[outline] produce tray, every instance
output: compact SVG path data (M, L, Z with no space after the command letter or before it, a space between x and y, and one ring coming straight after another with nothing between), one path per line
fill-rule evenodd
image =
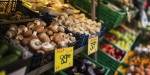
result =
M125 53L120 60L118 60L114 57L111 56L111 55L104 52L100 49L99 49L97 53L97 62L101 64L106 67L110 67L108 68L115 71L123 60L124 60L125 55L126 57L126 51ZM103 38L100 40L100 45L101 45L106 43L107 45L107 43L113 46L114 48L124 52L124 51L111 44Z
M108 28L109 29L114 27L118 27L123 20L124 20L126 16L126 12L122 9L119 8L119 10L115 10L110 8L110 7L107 6L107 4L101 4L99 5L98 5L96 9L96 14L98 22L100 20L102 20L104 22L104 26ZM91 12L91 8L90 10L91 6L91 0L81 0L83 1L79 0L71 0L72 5L73 5L77 8L81 10L83 12L90 16L91 16L90 14Z
M105 74L103 75L108 75L108 74L110 70L111 69L109 69L106 67L102 65L96 61L85 54L83 53L81 53L81 57L84 58L88 59L90 61L96 65L98 67L103 67L103 70ZM65 69L64 71L60 71L58 75L68 75L66 71L65 73ZM57 74L56 73L56 75L57 75Z
M29 52L32 52L28 50L30 49L28 49L19 44L17 44L15 40L8 39L7 37L4 37L6 32L9 28L9 25L0 25L0 34L1 38L0 36L1 39L6 39L7 42L15 44L13 45L17 47L17 48L21 48L23 51L23 55L25 55L25 59L27 55L27 58L30 54L33 55L30 59L29 63L30 61L30 64L28 64L27 71L27 73L30 72L30 71L35 69L36 68L46 64L50 61L52 60L52 54L51 53L44 55L36 53L33 52L33 54ZM24 24L27 22L21 22L16 25L20 24L18 25L23 24ZM27 50L29 53L26 53Z
M109 3L110 2L117 5L121 5L121 2L123 1L119 0L98 0L99 4L100 2Z
M119 62L115 60L114 59L103 52L102 51L98 51L97 60L98 58L97 62L105 66L111 68L109 69L116 70L118 68L119 64Z
M122 50L123 50L127 52L130 50L133 49L133 47L137 39L137 38L139 36L139 32L135 33L135 31L133 32L133 31L131 31L132 30L126 27L126 28L123 27L123 29L120 29L120 27L117 28L116 29L112 29L113 33L110 31L105 34L106 36L105 36L105 40L111 44ZM123 48L123 47L121 47L120 45L116 44L120 42L114 43L115 42L115 39L116 39L116 41L119 40L121 41L122 40L123 42L128 42L123 44L132 44L126 47ZM132 34L132 36L129 36L132 37L132 40L129 40L129 42L126 41L125 39L123 39L125 37L125 35L122 35L125 32L126 35L128 33L128 34ZM113 37L113 40L110 40L110 38L108 38L108 34L109 36ZM119 32L121 35L118 35L118 33L116 33L114 34L114 31L116 31ZM122 33L122 30L124 29L125 31ZM122 39L121 37L123 37ZM126 37L127 39L128 37ZM133 37L134 36L134 38ZM113 41L114 40L114 42ZM117 39L116 38L117 38ZM130 38L131 39L131 38ZM131 42L130 41L131 41ZM130 43L129 42L130 42Z

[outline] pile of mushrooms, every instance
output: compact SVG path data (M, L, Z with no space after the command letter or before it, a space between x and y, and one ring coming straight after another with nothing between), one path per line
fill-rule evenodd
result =
M93 21L90 19L86 18L84 14L74 14L70 15L66 14L64 14L60 16L55 19L57 23L58 21L59 25L65 26L68 30L76 33L85 34L89 35L92 34L97 34L95 33L100 32L101 27L101 23L99 22Z
M40 20L35 20L34 22L30 22L26 25L18 25L20 26L15 25L11 25L9 29L6 34L7 37L11 39L16 40L18 43L31 48L37 52L39 53L43 53L43 54L50 51L56 49L54 48L64 47L68 46L76 41L75 37L70 33L66 34L65 31L65 30L62 26L58 26L58 24L54 24L53 22L53 25L46 26L46 23Z

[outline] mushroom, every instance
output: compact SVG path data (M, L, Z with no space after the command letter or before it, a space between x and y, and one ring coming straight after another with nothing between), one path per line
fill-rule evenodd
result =
M29 22L27 25L28 28L30 29L34 29L34 25L35 26L33 22Z
M24 38L25 37L33 36L32 35L32 30L29 30L23 33Z
M59 26L58 29L59 32L65 32L65 29L61 26Z
M67 42L65 41L61 41L57 42L59 47L67 47Z
M23 36L21 35L17 35L15 39L18 40L23 40Z
M39 50L42 46L42 44L40 40L38 39L32 39L30 42L30 47L35 50Z
M49 36L45 33L40 33L38 36L39 39L43 42L50 42L50 40Z
M15 25L11 25L9 29L9 30L14 31L18 30L17 29L17 26Z
M55 24L55 25L52 26L52 24L50 27L53 32L58 32L58 25Z
M21 44L24 45L28 45L32 39L37 39L37 37L32 35L33 36L25 37L21 40Z
M13 38L16 34L16 32L11 30L10 30L6 32L6 36L10 37L8 38Z
M50 30L48 30L47 33L49 36L53 35L53 32Z
M25 39L21 40L21 44L25 46L26 45L28 45L31 40L31 37L27 37L29 38L23 38Z
M71 42L69 43L72 43L76 41L75 37L71 37L69 38Z
M44 31L44 26L39 25L35 27L35 31L37 31L37 33L45 32Z
M37 53L45 54L46 53L42 50L37 50Z
M46 23L43 21L41 21L41 25L44 26L46 26Z
M34 23L36 25L41 25L41 21L39 20L35 20Z
M48 42L44 42L43 44L42 42L42 48L41 46L42 50L43 50L47 52L55 49L55 46L52 44Z

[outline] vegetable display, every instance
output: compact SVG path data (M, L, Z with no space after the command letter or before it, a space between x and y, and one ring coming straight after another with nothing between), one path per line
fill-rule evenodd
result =
M118 49L112 45L107 43L102 43L104 44L100 45L100 49L107 54L113 57L114 58L116 59L114 60L121 61L122 60L126 53L126 52Z
M88 35L95 34L99 32L100 32L101 27L101 23L100 22L92 21L92 20L87 18L84 14L78 14L80 13L76 14L71 14L73 15L63 14L63 15L58 17L55 19L58 24L59 22L59 25L65 26L68 30L74 33L84 34Z
M124 75L149 75L150 73L150 60L148 56L143 56L145 57L141 56L135 52L134 51L130 51L128 54L128 57L126 57L124 63L128 65L129 66L120 66L119 68L119 72L120 70L123 74Z
M105 34L105 38L110 41L117 46L122 49L127 51L130 50L130 49L134 42L136 38L136 35L132 33L128 32L123 28L120 28L117 30L112 29L114 30L109 30L111 31L107 34Z
M95 66L97 65L87 59L78 59L80 58L74 60L76 61L75 64L75 65L67 70L66 71L67 74L70 75L77 75L75 74L84 75L104 75L107 70L103 67L101 66L97 67L99 66Z
M21 57L22 53L20 49L14 47L0 41L0 68L6 66L15 62L16 61Z
M40 20L35 20L34 22L30 22L26 24L28 25L18 25L20 26L15 25L11 25L9 29L6 34L6 36L17 41L17 43L22 44L24 46L29 47L33 50L39 53L42 53L43 54L50 51L55 49L56 48L62 47L66 47L75 42L76 40L71 33L66 34L65 31L65 29L61 26L56 25L58 24L54 24L54 23L48 26L46 26L46 23Z

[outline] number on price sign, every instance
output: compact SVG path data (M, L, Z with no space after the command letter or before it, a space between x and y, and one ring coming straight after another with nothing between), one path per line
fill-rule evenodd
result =
M90 55L96 52L98 47L98 36L90 38L88 40L88 55Z
M5 71L0 71L0 75L6 75Z
M54 68L55 72L57 72L66 68L73 66L73 47L68 47L70 48L63 48L55 50L55 70Z

